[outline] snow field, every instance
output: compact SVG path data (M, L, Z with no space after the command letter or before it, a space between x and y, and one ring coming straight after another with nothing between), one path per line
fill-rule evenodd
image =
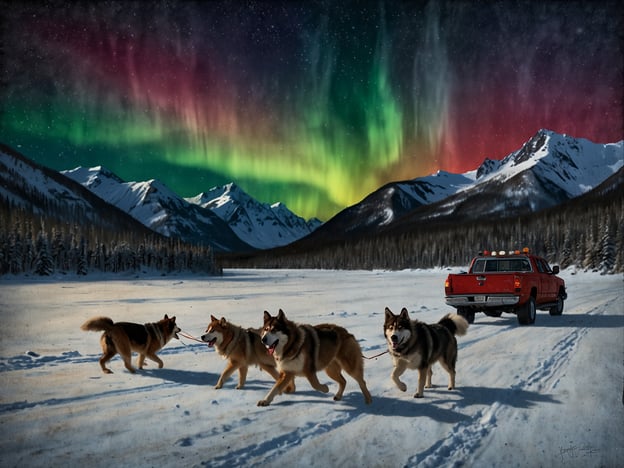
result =
M321 371L319 378L331 388L327 395L314 391L305 379L298 378L296 394L278 396L268 408L255 406L272 385L270 376L251 367L244 390L235 390L237 373L219 391L213 388L226 363L208 346L185 339L171 342L159 353L166 367L159 369L153 364L134 375L127 372L118 356L111 361L112 376L103 374L99 367L99 334L80 331L79 326L94 315L144 323L175 314L183 331L199 337L213 314L243 326L260 327L263 309L274 314L281 307L290 319L303 323L333 322L346 327L359 340L364 356L372 356L386 350L382 331L384 306L397 312L405 305L413 318L433 323L452 310L444 304L443 281L450 270L400 271L231 270L222 277L140 277L84 279L0 278L0 312L5 324L0 347L0 427L4 435L0 443L3 466L120 465L133 466L254 466L277 462L286 466L567 466L618 466L624 451L623 359L624 295L622 277L564 271L569 294L562 317L552 317L540 310L535 326L520 327L513 314L491 319L480 313L466 335L458 338L457 390L447 391L447 375L439 365L434 366L433 389L425 389L425 399L414 399L418 372L408 370L403 377L409 388L403 394L390 382L391 360L387 354L365 361L365 378L374 400L366 406L356 383L348 376L343 402L332 401L337 385Z

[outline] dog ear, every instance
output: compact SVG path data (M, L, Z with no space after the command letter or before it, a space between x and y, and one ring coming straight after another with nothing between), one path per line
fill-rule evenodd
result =
M220 325L224 327L228 326L227 325L227 321L224 316L220 320Z
M386 320L392 319L394 316L394 315L391 310L387 307L385 307L385 314Z
M284 312L280 307L277 318L279 320L284 320L285 318L285 314Z
M165 321L166 320L168 320L168 316L166 313L164 316Z
M211 317L211 321L218 321L218 320L215 316L211 314L210 319Z
M407 319L409 319L409 315L408 310L404 307L403 307L400 314L400 317Z
M264 321L265 323L271 319L271 316L265 309L264 314Z

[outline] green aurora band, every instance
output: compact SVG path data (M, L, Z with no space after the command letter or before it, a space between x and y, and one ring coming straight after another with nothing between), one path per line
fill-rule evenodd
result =
M585 70L577 66L578 44L563 34L552 34L553 46L529 28L514 43L500 33L509 34L508 22L516 19L520 7L508 11L503 3L492 5L491 12L479 10L484 23L473 25L474 9L470 2L357 2L345 5L299 2L256 4L232 8L229 2L132 3L101 2L54 5L34 2L8 9L5 37L7 86L2 89L1 140L39 162L56 170L103 165L127 181L158 178L181 196L189 197L218 185L235 182L256 199L267 203L282 202L298 215L325 220L390 181L410 179L442 169L457 172L475 168L485 157L499 158L516 149L541 127L610 140L622 123L621 92L616 90L623 63L610 59L610 34L615 26L607 21L610 6L595 11L598 36L587 27L587 37L602 39L594 44L579 36L597 62ZM586 86L601 72L607 86L595 91ZM468 51L469 37L480 37L487 46ZM524 64L518 61L520 45L534 53ZM582 23L588 12L577 5L570 9ZM537 53L542 49L558 52L557 60L545 53L546 61ZM526 77L542 75L544 81L528 82ZM544 30L553 31L553 24L542 23ZM525 104L539 101L541 108Z

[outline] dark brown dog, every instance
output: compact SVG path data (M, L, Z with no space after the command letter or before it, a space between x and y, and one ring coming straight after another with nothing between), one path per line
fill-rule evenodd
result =
M85 331L103 331L100 341L103 352L99 362L104 373L113 373L104 365L118 353L120 354L126 367L132 374L136 371L131 363L131 357L132 351L139 353L137 368L142 369L146 357L157 363L159 368L163 368L163 361L155 354L172 338L178 338L177 333L181 331L176 324L176 318L165 315L160 321L153 323L140 324L127 322L120 322L114 323L109 317L98 317L90 319L80 327Z

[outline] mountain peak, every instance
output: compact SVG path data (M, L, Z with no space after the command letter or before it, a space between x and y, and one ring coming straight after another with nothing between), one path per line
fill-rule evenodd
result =
M124 183L124 181L111 171L103 166L99 165L98 166L88 167L79 166L71 170L61 171L61 173L75 180L79 179L84 180L87 187L96 187L100 184L108 180L117 183Z
M368 196L361 202L340 212L317 230L308 240L322 239L341 240L349 233L369 234L398 227L419 225L424 220L451 220L474 219L482 217L507 217L534 212L559 204L589 191L621 168L624 163L623 142L602 144L558 134L550 130L541 129L518 150L499 160L487 159L475 170L460 174L451 174L440 171L434 174L412 180L387 184Z
M316 219L307 221L290 211L284 204L279 202L271 205L257 201L235 183L231 182L222 186L214 187L208 191L187 200L213 212L228 224L242 240L255 247L263 249L281 246L294 241L310 233L319 226L320 222Z
M494 160L488 158L487 157L477 170L476 179L480 179L485 176L495 171L499 168L501 164L501 160Z

